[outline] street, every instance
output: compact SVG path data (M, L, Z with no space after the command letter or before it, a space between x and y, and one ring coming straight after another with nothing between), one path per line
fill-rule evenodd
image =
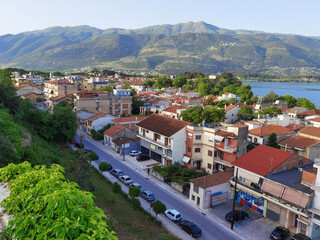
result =
M197 224L202 230L202 237L199 239L227 239L241 239L236 234L225 228L215 223L204 215L180 199L176 197L171 193L166 191L155 183L149 180L135 170L129 167L121 161L117 160L111 155L101 150L99 146L96 146L95 140L84 138L83 137L82 142L86 148L94 151L99 155L99 159L94 162L99 164L102 162L107 162L111 164L113 168L118 168L122 170L126 175L129 175L133 182L139 182L142 186L143 190L149 190L153 192L155 196L156 200L160 200L166 205L167 209L171 209L170 208L178 210L181 214L182 218L193 222ZM77 133L76 140L79 141L79 136Z

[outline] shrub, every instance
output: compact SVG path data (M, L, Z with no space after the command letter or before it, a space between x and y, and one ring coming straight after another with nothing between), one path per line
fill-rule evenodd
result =
M101 162L99 165L99 171L102 172L107 171L109 167L108 163L104 162Z
M89 152L88 154L90 161L98 160L96 159L98 158L97 154L93 151Z
M132 186L134 187L130 187L129 190L129 194L131 197L132 198L139 197L141 192L141 189L138 187Z
M139 210L141 206L141 204L140 200L136 198L132 198L131 200L133 208L136 210Z

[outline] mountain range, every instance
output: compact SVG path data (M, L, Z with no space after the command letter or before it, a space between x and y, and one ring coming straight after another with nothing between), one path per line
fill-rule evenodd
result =
M267 33L259 31L237 30L230 30L221 28L202 22L188 22L174 25L157 25L134 30L117 28L103 30L88 26L64 27L51 27L47 29L0 36L0 68L11 67L19 67L31 70L56 71L70 70L91 67L112 68L116 69L168 74L180 74L186 71L192 72L213 73L228 71L237 71L241 70L253 72L286 75L320 75L320 37L311 37L289 34Z

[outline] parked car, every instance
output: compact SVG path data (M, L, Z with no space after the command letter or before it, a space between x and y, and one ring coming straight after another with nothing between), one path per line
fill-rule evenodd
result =
M233 217L232 215L232 211L228 213L225 215L225 219L229 222L232 222L233 220L234 223L239 221L240 220L247 219L249 217L248 213L247 213L244 211L235 210L233 214Z
M126 185L128 185L132 183L133 182L131 178L130 177L126 175L123 175L119 177L120 181L124 183Z
M129 152L129 155L132 156L138 156L142 154L142 152L141 151L133 150Z
M170 220L175 221L180 221L181 219L181 215L177 210L173 209L169 209L165 211L166 218L167 216Z
M112 170L113 167L112 166L109 162L108 165L108 169L109 171Z
M179 226L185 231L193 237L195 238L197 237L201 237L202 233L201 229L194 223L187 220L183 220L179 222Z
M151 158L147 155L141 155L139 156L138 157L137 155L136 160L140 162L141 161L151 160L149 159Z
M270 235L270 239L279 240L283 240L287 238L290 234L289 228L288 230L287 228L280 226L276 226L276 227Z
M114 177L118 178L123 175L124 175L123 171L120 169L113 169L110 171L110 175L111 173Z
M296 233L298 234L294 234L291 238L291 240L311 240L311 238L301 233Z
M142 186L138 183L132 183L129 185L129 189L131 187L140 187L138 188L142 189Z
M155 196L154 195L151 191L147 190L143 191L142 191L140 195L140 197L147 201L148 202L153 202L155 200Z

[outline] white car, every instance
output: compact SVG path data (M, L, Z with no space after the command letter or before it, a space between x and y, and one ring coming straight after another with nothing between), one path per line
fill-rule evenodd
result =
M167 216L170 220L175 221L180 221L181 219L181 215L177 210L173 209L169 209L165 211L166 218Z
M132 156L139 156L142 152L141 151L133 150L129 152L129 155Z
M133 182L131 178L129 176L125 175L121 176L119 178L121 182L122 182L126 185L128 185L132 183Z

